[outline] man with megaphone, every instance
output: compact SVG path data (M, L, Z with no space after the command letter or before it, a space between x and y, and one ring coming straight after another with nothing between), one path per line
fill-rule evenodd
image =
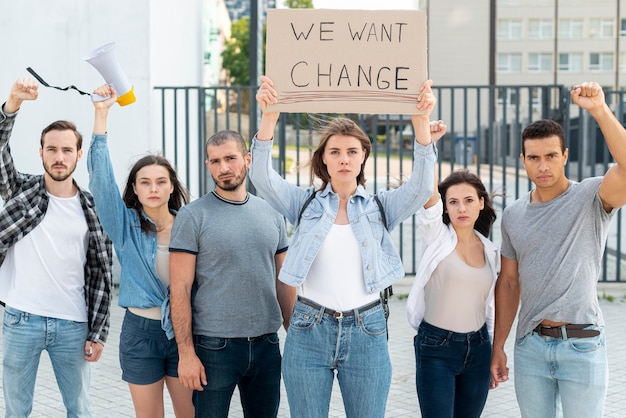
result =
M0 214L0 299L5 305L3 335L3 388L7 416L27 417L32 409L34 388L40 356L43 349L48 352L68 416L91 417L88 393L90 374L89 362L99 361L108 334L112 278L112 247L99 222L91 194L79 187L73 178L73 173L82 155L82 137L72 122L57 120L44 129L41 136L39 153L44 169L44 175L25 174L16 170L10 151L9 140L19 110L23 102L37 99L39 84L32 78L20 78L12 85L7 101L0 107L0 195L5 202Z

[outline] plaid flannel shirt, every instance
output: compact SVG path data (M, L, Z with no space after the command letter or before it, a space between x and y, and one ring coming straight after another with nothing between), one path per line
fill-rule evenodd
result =
M4 201L4 207L0 212L0 266L4 262L8 249L34 229L43 219L46 213L49 199L45 187L43 175L32 175L21 173L15 169L9 146L9 140L17 114L6 115L0 106L0 195ZM74 183L79 191L79 197L88 227L88 248L84 272L85 286L84 292L87 311L89 332L88 341L105 343L109 328L112 281L112 244L99 222L91 194L81 189Z

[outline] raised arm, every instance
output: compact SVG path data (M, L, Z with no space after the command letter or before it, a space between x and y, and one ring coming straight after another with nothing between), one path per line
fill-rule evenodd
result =
M97 135L104 135L107 131L106 129L109 109L116 103L117 98L117 94L114 88L105 84L95 89L93 93L103 96L103 97L110 96L107 100L97 102L93 102L95 110L93 134Z
M113 88L106 84L94 90L94 93L103 96L112 95L108 100L93 103L94 107L94 122L93 133L87 158L87 167L89 175L89 187L95 202L101 224L118 249L122 249L125 226L127 222L127 211L126 206L122 199L116 182L107 142L107 120L110 107L116 103L117 94Z
M36 100L38 97L38 89L39 85L37 81L31 78L19 78L12 86L7 99L3 106L3 111L8 114L18 111L23 101L28 100Z
M594 82L586 82L574 87L571 92L572 101L583 109L587 110L596 121L602 132L609 150L616 163L607 172L601 184L599 192L605 211L609 212L613 209L621 207L626 204L626 131L619 121L614 115L605 100L605 96L599 84Z
M442 120L430 122L430 133L432 140L436 143L444 136L447 130L447 127ZM433 193L429 200L423 205L424 209L431 207L436 204L440 197L438 187L438 167L435 163L434 180L434 188Z
M432 92L432 80L427 80L420 86L420 93L417 100L417 107L420 111L424 111L426 113L412 115L411 118L415 134L415 138L418 143L424 146L431 144L431 139L430 116L437 100L436 99Z
M275 128L279 118L280 112L267 112L267 105L277 103L277 93L273 86L272 80L265 76L260 76L261 85L256 96L257 102L260 104L262 112L262 116L259 130L257 134L257 139L261 141L270 141L273 137Z
M0 197L6 201L12 197L19 187L18 173L15 167L10 150L9 141L15 120L15 116L6 116L16 113L24 100L36 100L38 96L38 84L35 80L28 78L20 78L11 87L7 100L2 106L3 114L0 114Z

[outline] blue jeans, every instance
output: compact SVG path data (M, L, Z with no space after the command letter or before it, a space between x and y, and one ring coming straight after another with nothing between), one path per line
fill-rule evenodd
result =
M384 418L387 398L391 381L391 364L388 349L386 331L386 322L381 304L356 315L348 316L338 319L324 312L324 308L316 309L297 300L292 314L284 348L282 372L288 398L291 416L295 418L309 417L314 418L329 416L329 407L335 371L336 371L347 418Z
M27 417L31 413L33 401L33 395L37 371L41 354L44 349L48 352L64 404L67 410L67 417L91 417L88 395L88 390L90 373L88 363L84 358L84 352L88 331L87 323L64 320L30 314L7 306L5 310L3 322L3 388L6 407L6 417L17 418Z
M203 391L194 391L193 398L197 418L228 418L230 403L235 387L239 388L241 403L245 417L271 418L277 416L280 398L281 361L278 335L273 333L253 338L223 338L200 336L195 336L195 346L196 354L204 365L208 382Z
M414 345L416 360L416 385L421 413L423 418L465 418L480 417L488 395L490 379L491 344L486 324L477 331L466 333L458 333L439 328L422 321L417 334L414 339Z
M602 417L608 382L608 363L606 349L604 327L591 326L587 328L600 330L600 336L585 338L570 338L564 339L541 336L534 331L516 341L514 352L514 380L517 399L523 417L534 418L552 418L557 416L559 396L562 404L563 417L582 417L589 418Z

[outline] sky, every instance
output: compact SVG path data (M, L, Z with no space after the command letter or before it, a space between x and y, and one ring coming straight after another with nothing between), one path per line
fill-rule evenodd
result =
M405 9L418 10L418 0L313 0L314 8L337 9L351 9L374 10L380 9L383 10L401 10Z

